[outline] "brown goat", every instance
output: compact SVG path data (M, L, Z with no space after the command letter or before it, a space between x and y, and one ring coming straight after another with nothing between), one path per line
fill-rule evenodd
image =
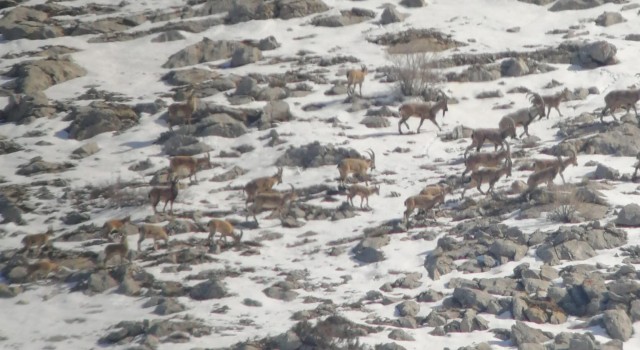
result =
M500 128L484 129L474 129L471 136L472 143L465 149L464 156L466 160L468 151L475 147L477 152L479 152L484 143L488 141L494 144L494 151L497 151L499 145L503 150L504 148L507 137L517 138L516 134L515 123L510 118L506 118Z
M486 167L495 167L499 166L502 161L506 159L511 157L510 146L505 140L506 149L499 151L501 152L487 153L484 152L480 153L476 153L471 155L465 159L465 169L462 174L462 178L464 178L465 174L470 171L473 172L478 170L481 166Z
M120 263L124 262L125 259L131 262L129 255L129 250L128 245L127 234L121 233L120 243L109 244L105 247L104 251L104 255L103 266L111 259L116 256L119 256Z
M555 94L551 95L547 95L541 96L544 103L547 108L546 118L549 119L550 113L552 108L555 108L558 112L561 117L562 115L559 109L560 103L569 99L570 95L570 91L567 87L561 91ZM539 119L541 119L545 115L540 115Z
M120 232L120 231L126 224L130 222L130 215L127 216L121 219L115 219L107 220L104 224L101 231L103 236L107 237L115 232Z
M629 90L614 90L605 95L604 99L606 104L604 109L603 109L600 117L601 123L604 123L603 119L607 111L610 112L615 121L618 121L614 114L615 110L622 107L626 108L626 112L629 113L631 107L634 111L637 119L638 115L637 110L635 105L640 98L640 89L631 89Z
M347 198L352 207L354 206L353 201L353 197L360 196L361 200L360 206L361 210L363 207L363 203L365 200L368 208L369 206L369 196L375 194L379 194L380 186L371 187L367 187L360 185L353 185L348 188L347 192Z
M533 122L537 116L545 116L545 104L542 98L539 94L535 93L528 93L529 99L532 105L529 107L520 109L506 115L502 119L499 123L499 126L501 129L505 127L504 123L505 123L507 119L511 119L514 123L516 128L519 126L523 126L524 130L520 137L524 135L530 136L528 130L529 124Z
M417 208L426 211L432 210L437 204L443 204L445 201L445 192L435 196L427 195L420 195L412 196L406 199L404 203L406 209L404 212L404 222L408 225L410 214ZM433 219L435 221L435 212Z
M347 94L350 96L354 94L356 85L359 86L359 91L360 91L359 95L362 96L362 85L367 74L368 70L366 66L362 65L360 70L354 69L348 71L346 75L347 79Z
M258 221L255 215L265 209L271 209L276 210L282 215L285 204L295 201L297 197L294 186L290 183L291 191L287 193L275 192L266 192L260 193L256 196L252 205L248 207L247 213L245 219L248 220L248 215L252 215L257 225Z
M144 240L149 238L153 239L154 246L154 250L158 250L158 241L163 240L166 248L168 247L169 236L167 232L163 227L155 225L147 224L143 224L138 227L139 233L139 238L137 244L138 251L142 250L141 249L141 244Z
M487 194L494 193L494 187L497 182L502 176L511 177L512 164L511 159L507 158L504 165L499 168L484 168L471 173L471 180L464 188L462 193L461 198L465 198L464 197L466 190L477 186L477 190L482 194ZM486 193L481 190L481 185L485 183L489 183L489 188Z
M337 166L339 170L340 177L339 179L340 183L344 184L348 174L352 173L360 176L365 178L365 184L368 185L368 181L366 175L367 169L375 170L376 166L375 161L375 154L373 150L369 149L368 150L371 159L345 158L340 161Z
M45 277L49 275L53 271L57 271L61 268L59 265L53 262L48 259L42 259L38 261L27 266L27 276L28 278L32 277L35 273L41 274Z
M216 233L220 233L221 235L218 242L220 242L224 237L225 245L227 242L227 237L231 237L237 245L242 239L243 233L242 229L239 235L234 235L234 229L233 225L229 222L225 220L217 219L213 219L208 222L209 235L208 238L209 242L213 240Z
M170 128L173 121L182 120L186 121L187 124L190 125L193 114L197 107L197 99L196 94L194 89L191 89L187 94L186 103L175 103L171 104L168 108L168 118L170 122Z
M563 175L563 171L570 165L578 166L577 159L577 155L574 149L571 149L571 156L563 160L559 156L555 159L551 159L537 160L534 161L534 171L540 171L550 167L554 167L558 166L559 170L559 174L564 184L566 183L565 179Z
M210 155L207 151L207 157L197 158L189 156L175 156L170 158L170 172L177 175L178 171L181 169L186 169L188 172L188 177L190 181L193 175L195 182L198 182L196 173L199 168L204 166L208 169L211 169Z
M36 247L37 254L40 254L42 247L49 244L49 238L54 236L53 228L50 225L45 233L31 234L25 236L21 241L23 245L23 252L29 253L32 247Z
M439 128L441 132L441 128L436 121L436 116L438 111L442 110L443 118L448 110L447 97L441 90L438 90L438 97L435 103L415 102L404 103L399 108L400 120L398 124L398 130L401 135L402 133L401 128L403 124L410 130L407 120L413 116L420 118L420 122L416 132L420 134L420 128L426 118Z
M173 204L179 193L178 186L178 178L174 178L170 180L170 187L154 187L149 191L148 196L151 205L155 213L157 213L156 207L161 200L164 201L164 206L162 212L164 213L168 203L171 203L170 208L170 214L173 214Z
M245 202L245 206L247 206L249 202L252 202L257 194L271 190L276 184L281 184L282 182L283 168L279 167L275 175L271 176L256 178L247 183L243 189L247 196L247 198Z

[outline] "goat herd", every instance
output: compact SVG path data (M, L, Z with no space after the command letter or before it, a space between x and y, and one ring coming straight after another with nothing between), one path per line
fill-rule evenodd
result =
M570 98L568 88L554 95L545 96L530 92L527 96L531 105L508 114L499 121L497 128L484 128L472 130L471 143L463 154L465 169L462 174L463 191L462 198L467 190L476 187L479 192L486 195L494 193L494 186L503 177L511 176L512 163L510 146L506 138L518 138L515 129L521 125L524 129L520 136L529 135L528 126L537 118L549 117L552 107L562 116L559 106L562 101ZM283 169L279 168L274 175L251 180L244 186L246 214L245 221L251 215L258 225L256 214L264 210L275 210L282 216L285 206L298 199L293 184L290 191L282 192L273 189L274 185L282 183ZM148 193L148 198L155 214L158 203L164 202L163 212L170 203L169 213L173 215L173 204L179 194L178 173L185 172L197 182L196 172L202 168L211 168L210 156L207 152L206 157L176 156L169 160L169 187L153 187ZM339 183L344 190L349 175L354 174L349 180L353 183L363 180L365 185L353 184L346 188L347 201L353 206L353 197L360 196L360 209L365 202L369 206L369 196L380 193L380 186L368 187L368 171L376 169L375 151L368 149L369 158L347 158L340 160L337 166L339 173ZM577 165L577 151L571 148L571 156L563 160L559 154L555 159L533 160L533 171L528 178L524 196L528 199L533 189L542 184L551 185L558 173L564 182L563 170L570 165ZM439 89L435 102L407 102L399 107L398 131L402 135L402 124L410 130L407 120L412 117L420 118L418 133L426 118L441 130L436 121L436 115L441 110L443 117L448 110L447 95ZM405 199L404 223L408 224L410 215L417 209L429 212L445 202L445 196L453 192L452 186L443 182L427 186L418 194ZM106 221L101 231L107 238L119 233L121 242L105 245L103 262L104 266L111 259L118 256L121 262L130 258L127 236L122 228L131 221L128 217ZM640 89L610 91L604 98L606 104L600 116L601 122L608 111L617 122L614 111L624 106L628 113L631 107L637 113L635 105L640 98ZM194 89L187 92L187 102L170 104L168 111L169 125L173 126L178 121L189 124L197 105ZM222 219L213 219L208 222L209 241L213 240L216 233L220 233L219 241L230 237L236 244L242 239L243 231L236 235L234 227L229 221ZM143 223L137 226L139 234L137 249L141 250L141 243L148 238L154 241L154 250L158 248L158 241L164 241L166 247L169 239L167 231L161 226ZM53 237L53 231L50 227L48 232L24 236L22 243L27 254L34 246L39 253L43 246L50 244L49 237ZM354 94L357 85L362 93L362 84L368 71L365 65L359 69L347 71L348 95ZM27 267L28 275L39 272L45 275L59 268L58 264L47 259L43 259ZM479 152L485 141L494 144L494 152ZM482 184L490 185L486 193L481 190ZM470 181L464 178L470 172ZM468 154L474 147L476 153ZM636 166L636 173L640 165L640 161Z

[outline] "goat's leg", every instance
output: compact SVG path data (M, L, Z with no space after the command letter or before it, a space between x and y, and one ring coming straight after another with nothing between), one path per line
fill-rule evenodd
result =
M487 194L481 190L482 181L479 181L477 185L477 190L482 194Z
M419 125L417 129L417 133L419 134L420 133L420 129L425 119L426 118L421 118Z
M429 119L430 121L438 127L439 131L441 131L441 128L436 121L435 118L433 119Z
M635 113L636 118L638 118L638 113L636 108L635 103L632 105Z
M566 182L562 172L560 172L559 175L560 175L564 185L565 183L566 185Z
M398 125L398 130L401 135L402 133L401 128L403 123L405 123L406 126L406 118L402 117L399 122ZM408 124L407 127L409 130Z
M360 97L362 97L362 83L360 83L359 86Z
M562 117L563 116L560 110L559 111L559 107L556 106L555 108L558 112L559 116Z

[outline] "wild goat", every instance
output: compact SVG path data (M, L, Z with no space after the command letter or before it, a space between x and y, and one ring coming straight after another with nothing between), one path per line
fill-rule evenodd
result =
M248 215L252 215L257 225L258 221L255 215L265 209L273 209L278 211L281 217L285 204L295 201L297 197L294 186L290 183L291 189L290 193L272 192L266 192L260 193L255 196L253 204L248 208L245 220L248 220Z
M510 177L512 168L512 163L510 158L506 158L505 163L502 167L498 168L485 168L472 172L471 176L471 180L464 188L462 193L461 198L465 198L464 197L466 190L477 186L477 190L482 194L494 193L494 187L498 180L503 176ZM489 183L489 188L486 193L481 190L481 185L485 183Z
M276 184L281 184L282 182L283 168L278 167L275 175L271 176L257 178L252 180L245 185L244 190L247 196L245 203L245 207L250 202L252 202L257 194L271 190Z
M572 155L564 160L563 161L559 155L556 159L552 159L534 160L534 171L540 171L546 168L558 166L559 168L559 174L562 178L563 184L567 184L563 175L563 171L570 165L578 166L577 159L577 155L575 149L570 149Z
M194 113L197 107L197 99L195 89L192 88L188 91L187 96L186 103L175 103L171 104L168 108L168 116L169 124L171 127L175 121L184 120L189 125L191 124L191 120Z
M367 75L368 71L367 67L364 65L362 65L360 70L354 69L348 71L346 75L347 79L347 94L350 96L354 94L356 85L358 85L360 91L359 95L362 96L362 85L366 75Z
M484 143L488 141L494 144L494 151L497 151L498 146L504 149L507 137L517 138L516 134L515 123L508 117L499 128L485 129L474 129L471 136L472 142L466 149L464 153L464 158L467 158L467 152L475 147L477 152L479 152Z
M511 157L510 146L505 140L506 149L501 150L500 152L486 153L485 152L473 154L466 158L465 159L465 169L462 175L463 180L465 175L469 171L473 172L477 171L481 167L497 167L506 159Z
M604 109L603 109L600 117L601 123L604 123L603 119L607 111L610 112L615 121L618 121L614 114L615 110L621 107L625 107L628 114L631 108L633 108L637 119L638 115L637 110L635 105L640 98L640 89L631 89L629 90L614 90L605 95L604 99L606 104Z
M530 175L527 181L527 189L523 195L528 201L530 198L531 192L541 184L546 183L548 187L552 187L554 178L564 169L562 168L563 164L559 155L557 157L557 162L553 165L544 169L536 171Z
M154 215L158 213L156 208L158 204L161 200L164 201L164 206L162 212L164 213L168 203L171 203L170 208L170 214L173 214L173 204L179 193L178 186L178 179L174 177L170 181L170 187L154 187L149 191L148 196L151 205L154 211Z
M50 225L45 233L31 234L25 236L21 241L23 245L23 252L29 253L29 252L34 245L38 254L41 252L42 247L49 244L49 238L54 236L53 228Z
M422 189L419 195L425 195L436 196L442 194L448 194L452 193L453 189L452 187L445 183L441 183L437 184L429 185Z
M360 185L353 185L348 188L347 198L350 204L354 207L353 201L353 197L360 196L361 200L360 207L362 210L363 206L363 202L366 200L367 207L369 207L369 196L375 194L379 194L380 186L371 187L367 187Z
M169 236L167 232L163 227L155 225L147 224L143 224L138 227L139 233L139 238L137 244L137 248L140 252L142 243L145 239L149 238L153 239L154 245L154 250L158 250L158 241L163 240L166 248L168 247Z
M408 225L409 218L412 212L417 208L426 211L432 210L437 204L443 204L445 201L445 194L443 193L435 196L427 195L418 195L412 196L406 199L404 203L406 209L404 212L404 222ZM435 212L434 214L434 222L435 220Z
M563 101L567 101L570 97L570 91L567 87L561 91L555 94L551 95L547 95L541 96L544 103L547 108L546 118L549 119L551 109L554 108L558 111L559 115L562 116L562 114L559 109L559 104ZM540 114L539 120L541 120L544 115Z
M27 277L30 277L35 274L38 273L42 274L45 277L49 275L52 271L56 271L60 269L60 266L56 263L53 262L48 259L42 259L38 261L27 266Z
M530 136L528 132L528 127L530 123L534 121L537 116L545 116L545 104L542 98L539 94L535 93L528 93L529 100L532 104L532 106L525 108L520 109L508 114L501 119L499 123L499 127L502 128L506 127L505 123L508 123L507 119L511 119L514 123L516 127L523 126L524 130L520 137L524 135Z
M375 154L373 150L367 149L371 159L345 158L340 161L337 166L339 170L340 177L339 179L340 183L344 184L348 174L352 173L361 177L365 177L365 184L368 185L368 181L366 175L367 169L375 170L376 167L375 162Z
M225 220L217 219L213 219L208 222L209 235L208 238L209 242L213 240L216 233L220 233L221 235L218 242L224 238L225 244L227 243L227 237L231 237L237 245L242 239L243 233L242 229L239 235L234 235L234 228L232 224Z
M121 233L120 243L109 244L105 247L104 251L104 255L103 266L112 258L116 256L120 256L119 257L121 264L125 259L131 262L129 255L129 250L128 246L127 235L123 233Z
M398 126L399 133L402 134L401 128L403 123L410 131L410 128L407 121L410 117L415 116L420 118L420 122L416 132L420 134L420 128L426 118L439 128L441 132L441 128L436 121L436 115L441 109L443 118L448 110L447 97L442 90L438 90L438 96L436 102L432 104L427 102L411 102L402 104L399 108L400 119Z
M104 237L108 237L109 236L115 232L120 232L120 231L126 224L130 222L130 215L127 216L121 219L115 219L107 220L104 224L102 228L101 232Z
M210 155L207 151L207 157L197 158L189 156L175 156L170 158L170 172L177 176L180 169L186 169L188 172L188 177L190 181L193 175L195 182L198 182L196 172L201 167L205 167L209 170L211 168Z

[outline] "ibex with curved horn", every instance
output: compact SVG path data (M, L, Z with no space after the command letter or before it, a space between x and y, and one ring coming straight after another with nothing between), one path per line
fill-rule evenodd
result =
M283 168L278 167L275 175L263 177L258 178L254 179L247 183L243 189L247 196L245 206L250 202L252 202L257 194L264 192L270 191L276 184L281 184L282 182Z
M445 93L441 90L438 90L438 96L436 102L432 103L424 102L411 102L402 104L399 108L400 119L398 126L399 133L402 134L401 128L403 123L410 131L410 128L407 121L410 117L415 116L420 118L420 123L417 129L417 133L420 133L420 128L426 118L439 128L441 132L441 128L436 121L436 116L438 111L442 110L443 118L448 110L447 97Z
M362 177L365 179L365 183L368 187L368 181L366 175L367 169L375 170L376 167L375 162L375 154L373 150L367 148L367 152L369 153L370 157L369 159L351 158L345 158L340 161L337 166L339 170L340 176L340 183L344 184L348 174L352 173Z
M347 79L347 94L350 96L354 94L356 85L359 86L359 95L362 96L362 85L366 75L367 75L368 71L367 67L364 65L362 65L360 70L354 69L348 71L346 75Z
M499 125L501 129L506 127L507 119L508 117L515 123L515 127L523 126L524 130L520 137L524 135L530 136L528 130L529 125L534 121L536 117L545 115L545 103L540 94L534 93L527 94L532 105L529 107L520 109L506 115L500 120Z

